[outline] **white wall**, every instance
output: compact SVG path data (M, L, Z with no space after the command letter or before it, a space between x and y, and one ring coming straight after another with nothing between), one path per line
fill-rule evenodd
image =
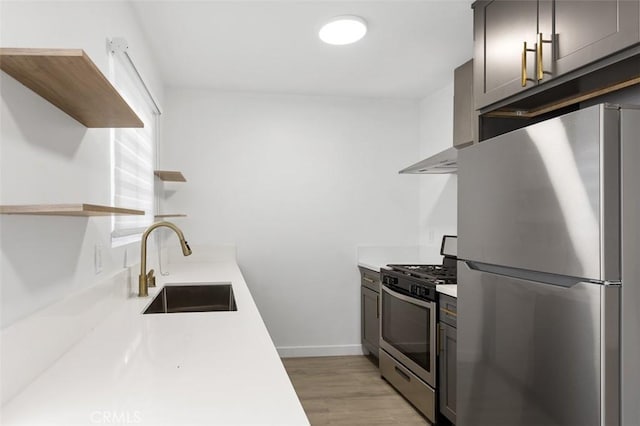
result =
M442 259L439 253L442 235L457 235L457 174L429 174L416 176L420 183L419 193L420 197L420 245L425 247L428 261L439 263ZM451 81L447 82L443 87L425 98L420 103L420 159L426 158L452 146L453 142L453 75Z
M110 187L111 166L110 151L110 129L88 129L4 73L0 73L1 114L0 123L0 204L60 203L82 203L111 204ZM126 262L135 263L139 257L139 245L111 250L109 217L91 218L1 215L0 219L1 323L3 328L38 309L64 297L70 293L91 285L123 268ZM4 47L83 48L105 75L109 76L109 55L106 49L106 39L118 36L128 39L132 56L155 95L162 101L162 89L144 38L138 27L129 4L124 2L13 2L3 1L0 6L0 38ZM94 244L102 245L103 272L97 275L94 270Z
M182 221L187 239L195 245L237 245L239 264L274 341L283 355L360 353L359 276L356 255L356 245L416 245L418 241L418 181L397 174L398 170L415 161L418 155L418 102L402 101L230 93L199 90L166 89L167 110L160 164L165 168L183 170L188 181L169 196L164 205L166 211L184 212L190 216Z

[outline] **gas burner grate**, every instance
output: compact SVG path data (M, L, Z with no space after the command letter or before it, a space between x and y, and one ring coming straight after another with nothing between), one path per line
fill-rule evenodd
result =
M455 284L457 281L457 271L455 267L439 265L415 265L395 264L386 265L391 269L413 277L419 278L433 284Z

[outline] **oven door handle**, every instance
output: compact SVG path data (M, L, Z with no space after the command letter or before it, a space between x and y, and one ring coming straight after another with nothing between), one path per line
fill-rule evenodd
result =
M382 290L386 292L390 295L396 298L412 304L432 309L435 309L435 302L429 302L425 301L402 294L390 289L383 284Z

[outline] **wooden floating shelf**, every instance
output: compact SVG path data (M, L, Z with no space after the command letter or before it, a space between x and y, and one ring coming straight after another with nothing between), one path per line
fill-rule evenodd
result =
M153 173L163 181L172 182L186 182L186 180L182 173L179 171L156 170L155 170Z
M34 205L0 205L0 214L38 215L69 216L79 216L83 217L96 216L129 215L145 215L144 211L107 206L88 204L36 204Z
M187 217L187 215L185 214L162 214L160 215L155 215L155 219L176 218L177 217Z
M144 124L123 98L82 49L50 49L0 48L0 68L5 72L85 126L91 128L142 128Z

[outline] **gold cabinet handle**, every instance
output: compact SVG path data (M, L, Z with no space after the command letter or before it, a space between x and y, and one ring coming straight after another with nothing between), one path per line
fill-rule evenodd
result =
M539 81L543 79L543 50L542 37L542 33L538 33L538 38L536 47L537 55L537 80Z
M543 33L538 33L536 48L537 62L537 81L541 81L544 77L543 56L543 43L552 43L552 40L543 40Z
M363 276L363 280L367 282L372 283L372 284L376 282L376 281L372 279L365 276L364 278Z
M521 86L525 88L527 81L527 60L526 56L527 52L527 43L526 40L523 44L522 56L521 73Z
M441 312L442 312L448 315L452 316L457 317L457 313L448 309L444 308L441 308Z
M527 52L536 52L536 49L531 49L527 48L527 43L525 40L523 43L522 57L521 72L521 85L522 87L526 87L527 81L529 81L528 77L527 76Z

